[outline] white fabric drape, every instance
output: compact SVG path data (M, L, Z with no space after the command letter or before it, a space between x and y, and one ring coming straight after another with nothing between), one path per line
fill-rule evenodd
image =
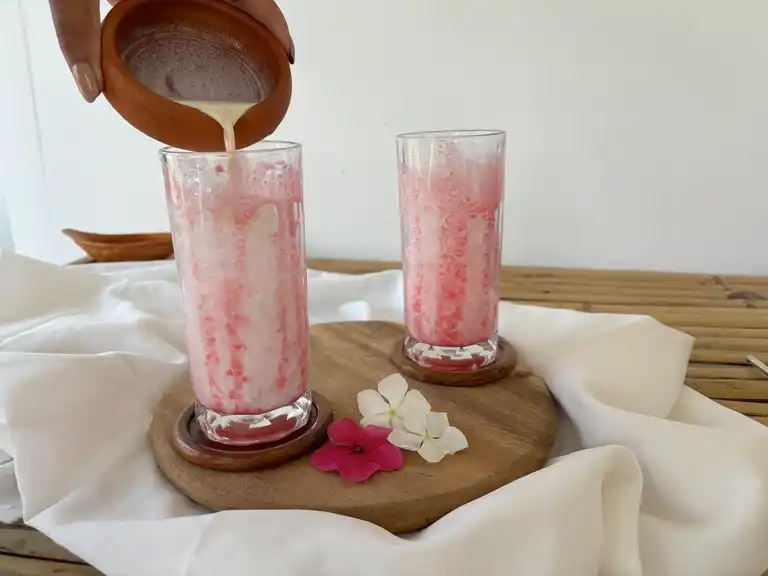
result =
M0 446L15 458L0 471L0 514L14 515L14 467L25 520L107 574L144 576L177 574L370 575L581 575L759 575L768 565L768 428L722 407L683 385L692 339L647 317L586 314L503 303L500 310L500 332L518 347L528 364L545 377L563 410L554 458L543 469L460 508L422 532L401 538L364 522L316 511L234 511L209 514L174 490L156 469L146 438L152 409L169 383L186 370L179 294L173 262L138 266L62 268L7 254L0 256ZM310 273L311 321L401 318L401 276L395 271L363 276Z

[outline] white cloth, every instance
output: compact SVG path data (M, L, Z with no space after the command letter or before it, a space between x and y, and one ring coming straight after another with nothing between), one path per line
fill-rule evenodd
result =
M107 574L144 576L249 574L294 575L511 575L759 575L768 565L768 428L720 406L682 385L693 339L645 317L589 314L502 304L499 331L518 347L528 364L545 377L564 411L554 457L547 467L460 508L422 532L401 538L358 520L312 511L236 511L207 513L175 491L156 470L146 437L151 411L168 384L186 370L179 294L173 262L139 267L101 268L98 275L83 268L61 268L6 254L0 260L0 446L13 456L25 520ZM395 271L364 276L311 273L309 284L312 321L401 317L401 276Z

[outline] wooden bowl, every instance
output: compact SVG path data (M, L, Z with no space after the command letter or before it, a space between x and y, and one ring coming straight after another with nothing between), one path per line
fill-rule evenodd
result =
M65 229L61 232L70 238L92 259L97 262L120 262L162 260L170 258L174 254L171 233L125 234L99 234L70 229Z
M115 110L136 129L169 146L199 152L222 151L224 147L222 128L215 120L198 110L178 103L173 100L219 100L251 102L266 94L263 100L248 110L235 126L237 148L247 147L269 136L279 125L287 112L292 92L292 82L288 55L271 33L246 13L226 2L213 0L123 0L108 12L102 27L102 63L105 96Z

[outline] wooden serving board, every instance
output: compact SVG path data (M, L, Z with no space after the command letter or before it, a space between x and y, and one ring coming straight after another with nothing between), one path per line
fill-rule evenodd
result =
M173 484L193 500L211 509L306 509L327 511L370 521L394 533L410 532L427 526L453 510L541 467L549 455L556 433L555 404L544 382L529 373L518 372L495 383L467 388L433 385L410 381L411 387L421 391L436 411L447 413L452 424L465 433L469 448L434 464L426 463L417 453L405 452L405 468L396 472L381 472L365 483L350 484L334 473L321 472L313 468L305 457L274 469L235 473L221 472L196 466L181 458L172 447L172 434L179 415L194 400L188 381L181 381L171 388L156 409L150 432L150 439L158 466ZM403 338L404 330L401 325L383 322L348 322L316 325L311 328L311 385L332 403L335 419L349 417L359 421L356 394L365 389L375 389L380 380L396 371L389 358L393 343Z

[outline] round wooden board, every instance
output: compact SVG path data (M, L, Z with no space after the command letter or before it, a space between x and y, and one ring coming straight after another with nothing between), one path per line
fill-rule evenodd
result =
M416 453L405 452L405 468L396 472L380 472L361 485L346 483L338 474L321 472L311 467L306 457L274 469L238 473L220 472L195 466L180 457L172 447L172 432L179 415L194 398L188 382L181 381L171 386L155 410L150 432L150 439L158 466L174 485L193 500L213 510L238 509L306 509L328 511L372 522L394 533L402 533L424 528L451 511L541 467L549 454L555 438L556 428L555 404L544 382L518 368L517 372L497 382L477 387L451 387L427 384L409 380L411 387L421 390L436 411L447 412L451 423L465 433L469 448L434 464L425 463ZM335 419L346 417L360 419L355 396L359 391L375 387L380 379L394 372L389 355L395 340L403 337L403 326L384 322L350 322L314 325L311 329L311 387L323 394L333 405Z

